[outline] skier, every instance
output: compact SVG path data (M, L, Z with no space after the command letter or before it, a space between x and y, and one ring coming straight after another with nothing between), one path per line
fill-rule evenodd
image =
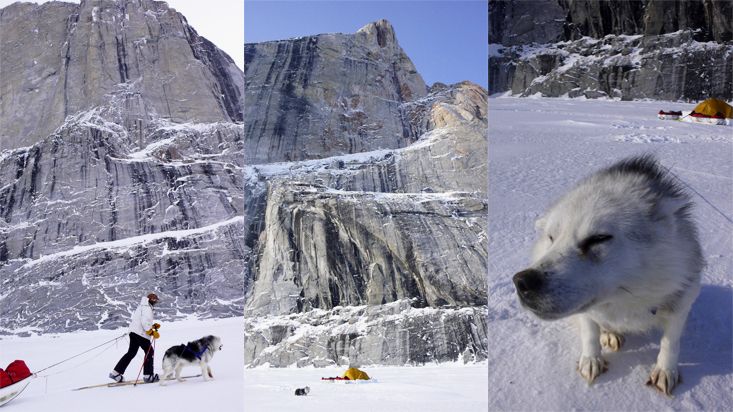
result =
M160 328L160 324L154 322L152 307L160 301L158 297L155 293L151 293L142 298L140 304L133 314L129 328L130 332L129 334L130 342L128 351L122 357L109 375L110 378L117 382L121 382L125 371L129 364L136 355L139 348L142 348L146 356L144 362L144 382L149 383L155 382L159 380L158 374L154 374L154 351L151 345L151 340L159 338L158 328Z

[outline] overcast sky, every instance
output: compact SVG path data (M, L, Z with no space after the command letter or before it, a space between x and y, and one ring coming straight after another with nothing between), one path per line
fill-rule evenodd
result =
M168 0L167 3L185 16L190 25L201 35L207 38L232 57L239 67L243 69L243 29L244 21L242 0ZM14 0L0 0L0 7L4 7L15 2ZM34 3L44 3L49 0L28 0ZM79 3L79 0L67 2Z

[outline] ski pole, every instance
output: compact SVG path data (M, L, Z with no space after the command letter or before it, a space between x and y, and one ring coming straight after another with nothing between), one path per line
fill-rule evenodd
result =
M145 356L143 360L143 364L142 364L134 384L132 385L135 386L139 383L138 382L139 378L142 371L146 362L151 349L153 349L154 351L155 339L151 337L152 342L151 344L146 352Z

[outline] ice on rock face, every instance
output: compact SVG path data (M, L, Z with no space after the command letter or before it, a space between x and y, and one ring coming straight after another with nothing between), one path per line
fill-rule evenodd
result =
M398 365L461 361L466 363L485 360L487 355L486 325L487 315L485 307L444 308L415 308L410 300L402 300L382 305L338 307L331 310L314 310L293 315L271 316L245 319L245 361L251 368L263 365L303 367L308 366L322 367L354 364L365 365Z
M427 91L424 81L395 39L394 30L388 22L383 20L369 24L354 34L327 34L280 41L245 44L245 75L246 81L245 128L248 134L246 155L248 164L306 160L385 148L405 147L419 136L409 129L410 123L400 115L400 104L426 96Z
M473 83L426 87L397 42L394 29L386 20L366 26L353 35L329 34L245 46L247 93L245 112L245 152L249 160L245 170L245 240L248 256L245 277L245 361L251 366L340 365L355 361L381 365L486 359L486 238L487 92Z
M554 3L550 2L491 1L489 44L492 54L489 60L489 93L508 92L518 96L609 98L622 99L700 100L711 96L733 98L733 52L733 30L720 16L733 16L733 7L730 2L712 2L707 10L702 2L687 2L674 9L664 2L624 2L609 8L604 1ZM530 27L542 27L538 30L526 30Z
M157 312L161 320L190 315L209 317L241 315L244 259L243 230L243 134L241 118L243 75L226 55L196 33L179 14L167 11L163 1L103 1L74 4L53 2L40 5L16 3L3 9L0 15L0 58L3 62L0 90L15 97L14 105L0 107L0 284L1 333L13 333L29 326L42 333L124 326L142 294L155 290L163 300ZM48 76L34 79L37 92L26 92L24 70L4 70L33 62ZM33 43L27 33L41 29L57 47ZM97 31L95 24L106 24L105 30Z
M0 18L0 57L3 63L1 84L4 95L13 96L13 105L3 105L0 111L0 150L31 145L47 137L70 115L106 104L109 99L107 95L121 84L136 83L136 95L127 97L128 115L137 117L144 123L151 119L153 113L175 122L214 122L242 120L243 79L232 59L196 32L178 12L163 13L167 8L166 3L149 0L104 0L79 4L55 2L40 5L18 3L5 7ZM31 81L24 67L34 59L38 62L32 72L44 74ZM38 42L33 30L42 30L48 42ZM107 24L113 17L125 24Z

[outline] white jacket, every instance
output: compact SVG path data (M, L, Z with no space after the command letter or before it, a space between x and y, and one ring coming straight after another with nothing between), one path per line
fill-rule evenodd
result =
M135 333L144 338L151 338L145 332L151 329L154 322L152 306L148 303L148 299L145 295L141 300L140 304L137 309L133 312L129 328L130 332Z

